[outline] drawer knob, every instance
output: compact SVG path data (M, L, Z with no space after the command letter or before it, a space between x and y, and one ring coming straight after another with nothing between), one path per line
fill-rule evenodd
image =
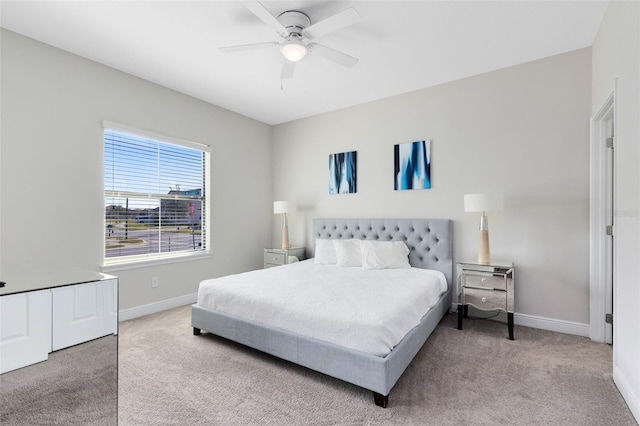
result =
M486 301L486 297L482 297L482 299L481 299L484 304Z
M482 283L486 282L487 279L485 278L481 278L481 282L484 282Z

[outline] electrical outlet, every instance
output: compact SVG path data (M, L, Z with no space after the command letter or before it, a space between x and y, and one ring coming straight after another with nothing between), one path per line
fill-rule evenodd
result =
M151 287L153 288L157 288L159 285L158 277L152 277L151 283Z

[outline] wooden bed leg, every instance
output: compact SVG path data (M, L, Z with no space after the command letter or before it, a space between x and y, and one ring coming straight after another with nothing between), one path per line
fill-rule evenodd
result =
M193 327L193 335L200 335L201 333L201 329L199 328Z
M388 395L383 395L376 392L373 392L374 399L375 405L379 406L383 408L386 408L388 404Z

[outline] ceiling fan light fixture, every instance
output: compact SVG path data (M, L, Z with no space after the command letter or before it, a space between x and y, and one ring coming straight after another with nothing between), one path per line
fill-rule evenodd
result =
M280 50L283 56L288 60L292 62L296 62L304 58L304 57L308 52L308 48L300 41L298 37L292 36L287 38L283 45L281 46Z

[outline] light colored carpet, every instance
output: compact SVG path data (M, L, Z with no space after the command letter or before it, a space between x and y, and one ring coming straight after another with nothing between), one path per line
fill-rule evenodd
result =
M112 335L51 353L46 361L0 375L0 425L115 425L117 421L117 342L117 337Z
M456 330L456 316L450 314L445 317L391 392L388 409L374 406L371 392L292 364L203 332L202 336L193 336L190 324L190 307L186 306L121 323L119 339L119 425L382 425L636 425L633 417L612 381L612 350L608 345L594 343L586 338L515 326L515 341L508 340L506 325L486 320L467 320L463 331Z

